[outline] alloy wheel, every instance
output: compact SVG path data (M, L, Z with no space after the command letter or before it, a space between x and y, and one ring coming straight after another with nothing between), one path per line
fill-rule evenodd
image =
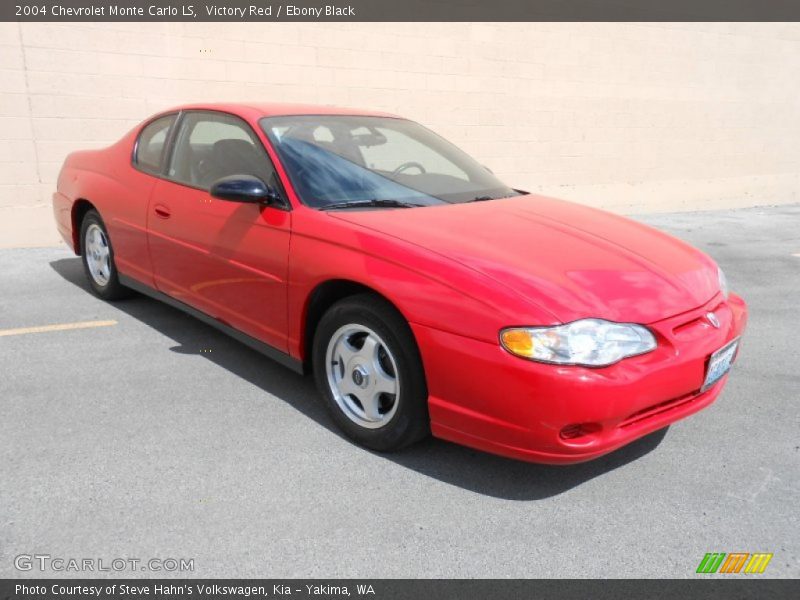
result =
M331 337L326 350L326 367L327 381L334 398L341 411L353 422L365 428L374 429L387 425L397 411L400 395L400 386L396 361L386 343L372 330L362 325L349 324L339 328Z
M91 276L97 285L102 286L106 286L111 278L110 255L110 250L107 237L105 233L99 225L92 223L86 230L84 242L84 251L88 268Z

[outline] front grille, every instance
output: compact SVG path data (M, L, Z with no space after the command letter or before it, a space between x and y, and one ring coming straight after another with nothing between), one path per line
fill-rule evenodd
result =
M628 427L646 420L689 403L696 399L699 394L699 390L689 394L652 405L646 408L633 413L627 417L620 423L618 427L623 428Z
M709 312L714 312L719 311L723 304L722 302L711 308L702 312L704 313L687 321L680 323L674 326L672 330L673 334L679 338L684 335L691 334L696 328L702 328L701 331L706 331L709 326L705 315Z

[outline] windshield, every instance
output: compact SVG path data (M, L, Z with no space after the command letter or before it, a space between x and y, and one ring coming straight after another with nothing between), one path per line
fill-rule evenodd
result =
M374 207L407 205L420 206L467 202L519 195L472 158L442 138L417 123L403 119L361 116L287 116L263 118L260 123L280 158L302 202L316 208L345 208L349 205Z

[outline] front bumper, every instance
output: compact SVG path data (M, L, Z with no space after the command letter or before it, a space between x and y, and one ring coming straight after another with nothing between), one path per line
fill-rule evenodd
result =
M701 394L708 357L732 339L741 336L747 321L747 306L739 296L732 293L727 301L718 296L704 306L648 325L657 337L658 348L647 354L630 358L605 368L548 365L524 360L509 354L496 343L488 343L412 323L422 355L428 381L431 428L435 436L478 449L527 461L558 464L581 462L598 457L700 410L716 400L727 380L727 375ZM704 316L713 310L721 326L715 329Z

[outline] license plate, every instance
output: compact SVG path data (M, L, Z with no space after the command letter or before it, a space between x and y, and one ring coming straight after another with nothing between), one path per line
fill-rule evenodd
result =
M712 354L709 359L704 383L700 391L705 391L709 388L727 373L731 368L734 357L738 348L739 339L737 338Z

